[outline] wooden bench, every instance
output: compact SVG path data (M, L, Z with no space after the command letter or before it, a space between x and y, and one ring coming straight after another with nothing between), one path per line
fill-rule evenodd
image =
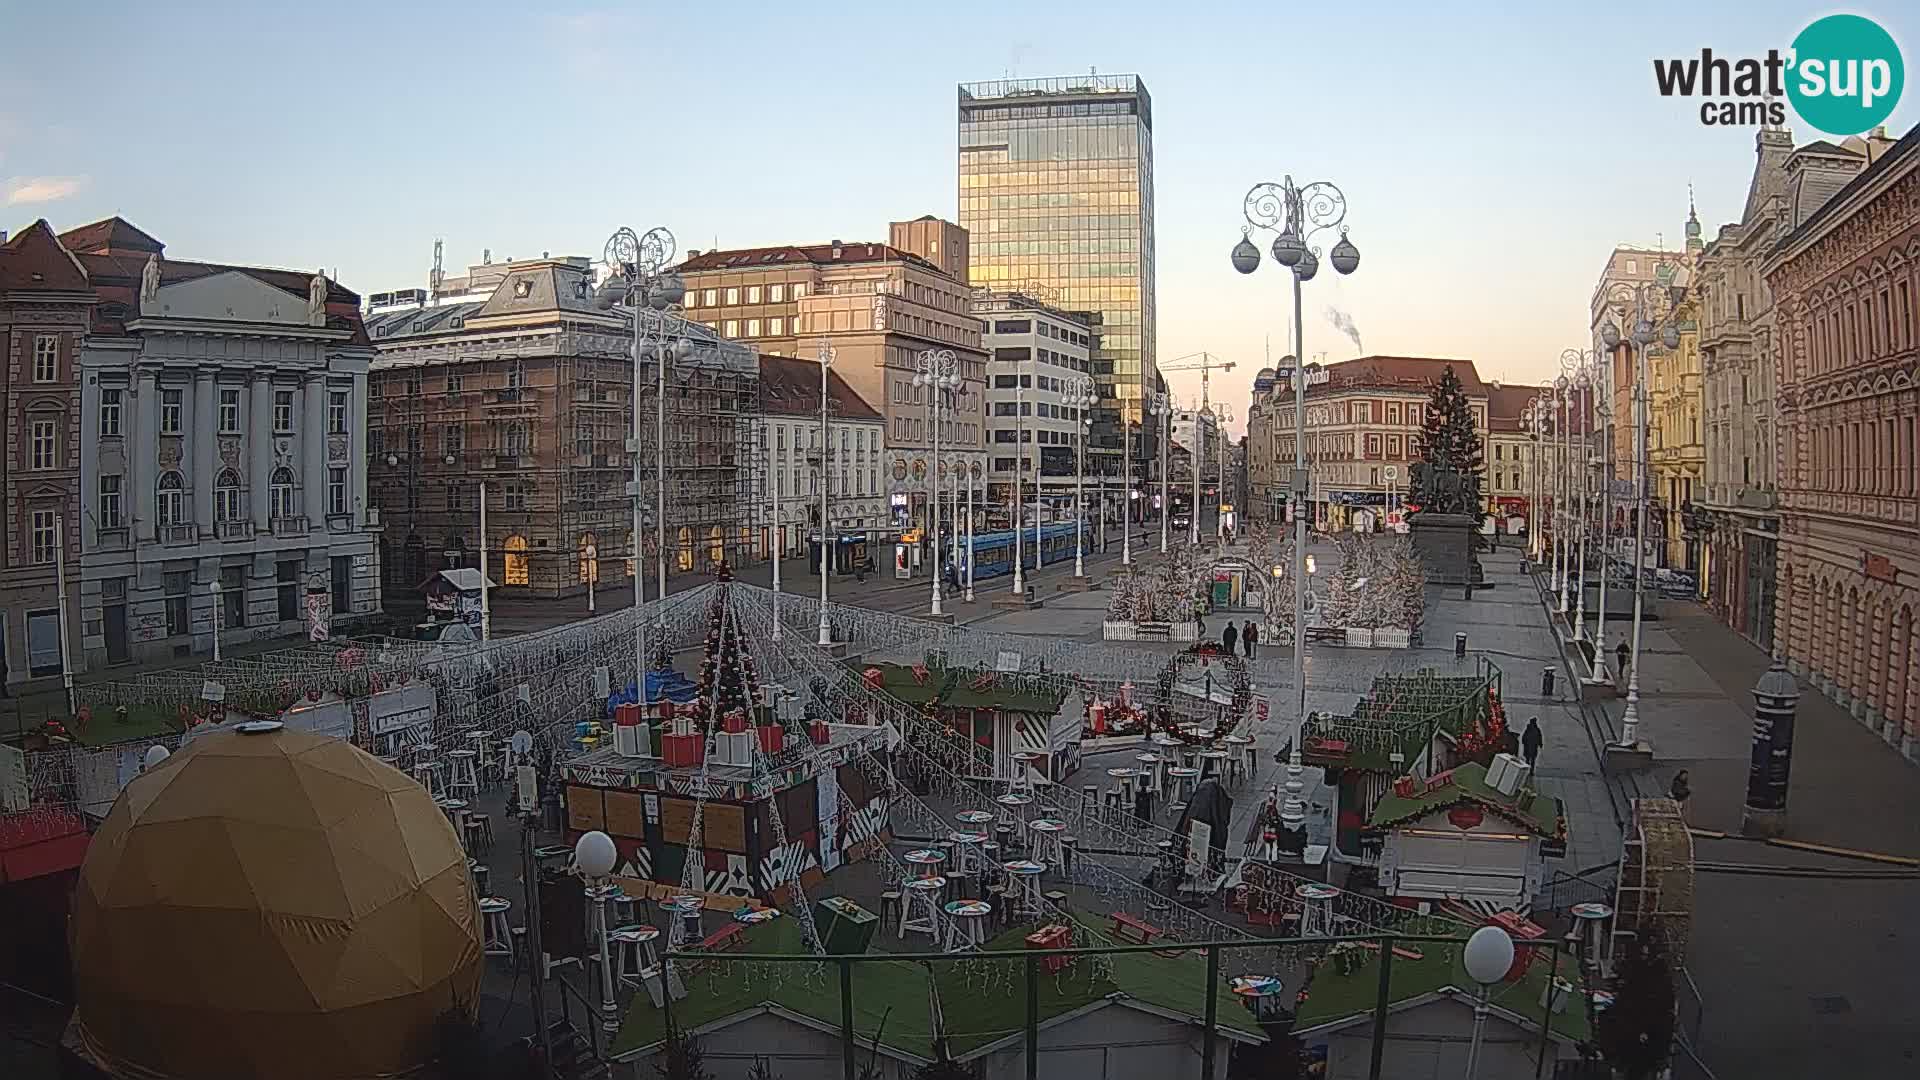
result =
M1345 627L1308 627L1305 633L1307 642L1322 641L1335 641L1344 643L1346 638Z
M1133 944L1142 945L1152 945L1156 938L1165 934L1162 929L1124 912L1117 912L1112 915L1112 932L1115 937Z
M745 924L730 921L728 924L706 937L701 943L701 949L707 952L724 952L745 942Z

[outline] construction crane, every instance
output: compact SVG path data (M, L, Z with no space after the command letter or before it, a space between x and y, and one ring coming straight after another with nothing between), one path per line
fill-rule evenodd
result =
M1198 370L1202 377L1202 400L1199 412L1195 414L1191 455L1194 485L1192 509L1190 517L1190 543L1198 547L1200 535L1200 476L1203 465L1209 456L1202 444L1202 433L1199 414L1212 412L1210 401L1210 374L1213 370L1230 371L1237 365L1204 351L1187 354L1157 365L1160 372ZM1216 430L1216 439L1224 437L1223 423Z
M1203 351L1184 355L1171 361L1160 362L1157 366L1160 372L1199 370L1202 377L1202 411L1208 411L1210 402L1209 392L1210 372L1214 370L1231 371L1236 366L1234 362L1225 361L1211 353Z

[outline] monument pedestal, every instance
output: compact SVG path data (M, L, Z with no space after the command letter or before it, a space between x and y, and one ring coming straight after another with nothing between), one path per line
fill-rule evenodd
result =
M1412 515L1410 531L1412 547L1426 574L1428 584L1453 585L1477 585L1483 578L1483 572L1474 554L1475 537L1478 530L1478 518L1472 515L1421 512Z

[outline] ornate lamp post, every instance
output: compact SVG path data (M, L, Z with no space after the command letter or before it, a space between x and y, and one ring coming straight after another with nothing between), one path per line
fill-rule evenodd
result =
M1574 480L1576 490L1571 499L1577 515L1574 536L1575 564L1577 568L1573 606L1573 639L1578 643L1585 640L1584 620L1588 547L1587 487L1590 481L1590 471L1588 467L1587 424L1583 418L1585 399L1589 389L1587 374L1579 362L1577 354L1571 361L1564 353L1560 361L1569 378L1569 441L1578 447L1569 475Z
M942 391L951 392L961 385L957 355L950 349L929 349L917 354L914 385L928 388L931 420L931 472L929 476L931 548L935 564L932 569L931 606L930 614L935 617L943 616L939 500L939 437Z
M974 602L975 516L974 493L984 472L981 463L976 461L967 466L968 479L967 488L967 557L964 600L968 603Z
M820 487L820 534L821 538L820 583L821 591L817 632L817 644L824 648L833 645L828 610L828 584L831 562L831 549L828 543L830 522L829 487L826 474L826 456L831 445L827 378L838 352L831 343L823 340L818 346L817 357L821 372L821 407L822 481Z
M1216 440L1219 447L1219 467L1215 501L1216 509L1216 541L1224 548L1226 541L1226 525L1223 511L1218 508L1228 504L1228 466L1230 451L1225 429L1235 418L1233 411L1227 404L1215 406Z
M1589 636L1593 646L1589 682L1599 682L1607 679L1605 660L1608 562L1606 515L1610 477L1605 471L1604 440L1600 458L1594 456L1593 440L1604 387L1605 372L1600 354L1595 350L1568 349L1562 353L1562 366L1580 372L1579 382L1584 394L1579 425L1582 434L1581 465L1586 480L1582 490L1582 576L1576 618L1576 640L1581 640L1584 629L1585 568L1588 561L1587 550L1597 541L1599 549L1599 586L1596 630ZM1595 516L1599 525L1597 538L1588 539ZM1590 509L1586 501L1590 491L1595 499ZM1600 491L1593 492L1597 472Z
M1296 692L1296 725L1287 770L1287 795L1281 810L1282 821L1289 829L1298 830L1304 821L1301 744L1306 714L1304 608L1306 517L1302 510L1309 488L1305 454L1305 374L1301 286L1317 274L1320 252L1309 244L1315 234L1338 228L1341 236L1330 252L1330 262L1342 276L1356 271L1361 254L1346 236L1343 223L1347 205L1343 192L1324 180L1297 188L1289 175L1279 184L1268 182L1254 185L1243 202L1248 226L1230 255L1236 271L1248 275L1260 266L1260 251L1249 239L1252 228L1278 230L1270 250L1275 262L1292 271L1294 330L1294 467L1289 490L1295 513L1293 632L1293 675Z
M1570 379L1563 373L1555 379L1556 405L1554 438L1557 458L1556 483L1561 496L1556 499L1556 550L1559 558L1557 613L1564 619L1568 612L1570 600L1568 592L1573 574L1573 519L1567 508L1572 496L1572 489L1567 438Z
M675 239L667 229L656 227L639 236L623 225L606 242L604 257L615 273L601 288L595 300L602 311L622 302L630 312L632 337L631 431L628 442L633 475L628 485L632 502L634 574L636 689L643 704L646 693L645 619L639 616L645 603L644 572L639 559L644 526L641 438L642 363L646 358L656 360L658 371L656 426L656 503L659 595L664 598L666 590L665 433L666 370L673 361L692 352L688 340L668 340L669 320L685 297L685 280L665 269L677 250Z
M1159 552L1164 555L1168 551L1170 508L1169 483L1169 454L1171 417L1174 410L1174 402L1170 393L1156 393L1153 398L1149 411L1158 418L1160 429L1159 441L1161 450L1159 515L1160 519Z
M1064 393L1061 401L1071 409L1076 417L1075 425L1076 443L1075 508L1076 541L1074 579L1082 581L1086 579L1084 564L1084 536L1085 532L1083 486L1086 443L1091 421L1089 410L1098 402L1091 376L1083 374L1069 377L1063 381Z
M1634 572L1634 607L1631 632L1630 669L1626 708L1623 715L1620 746L1639 748L1638 723L1641 630L1644 596L1644 562L1648 521L1647 477L1648 459L1647 441L1648 403L1647 347L1655 340L1655 330L1651 318L1645 288L1615 292L1623 299L1631 295L1635 311L1628 339L1637 350L1634 394L1635 416L1635 449L1633 494L1636 508ZM1610 316L1601 328L1602 342L1611 350L1622 340L1619 328ZM1677 329L1669 326L1664 344L1671 340L1670 348L1678 345Z

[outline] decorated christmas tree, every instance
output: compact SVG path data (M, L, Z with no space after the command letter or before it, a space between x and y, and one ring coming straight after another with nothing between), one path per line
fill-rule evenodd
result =
M1644 1080L1661 1075L1671 1056L1676 1019L1676 999L1673 980L1659 929L1626 940L1614 974L1614 1005L1598 1015L1594 1039L1616 1076L1632 1080Z
M1483 507L1482 492L1485 451L1464 388L1449 364L1432 388L1417 442L1419 461L1415 464L1407 503L1425 512L1480 515Z
M700 670L699 697L711 709L709 716L722 717L737 709L749 711L758 703L759 695L752 663L743 646L736 620L732 618L723 591L717 595L708 612L708 628Z

